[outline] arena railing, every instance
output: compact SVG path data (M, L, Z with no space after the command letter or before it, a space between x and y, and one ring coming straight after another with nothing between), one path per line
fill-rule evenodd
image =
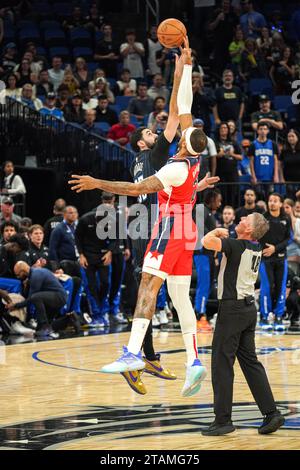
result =
M75 172L90 173L101 178L124 180L129 179L129 171L134 155L131 151L123 148L116 143L109 141L103 137L85 130L79 125L65 122L52 116L43 115L34 109L12 98L7 98L5 105L0 106L0 133L3 147L17 147L22 152L24 164L27 156L35 156L38 167L54 168L65 173Z

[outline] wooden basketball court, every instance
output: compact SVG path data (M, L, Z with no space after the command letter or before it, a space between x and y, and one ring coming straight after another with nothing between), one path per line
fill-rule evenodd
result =
M132 391L121 376L100 374L98 368L117 357L123 344L127 344L128 332L36 343L1 346L0 360L0 449L91 449L102 450L131 449L186 450L217 449L300 449L300 336L256 335L259 358L266 367L278 406L286 418L286 425L274 435L262 436L257 433L261 418L238 365L236 365L233 418L238 430L224 437L203 437L199 430L213 420L212 407L212 389L209 372L198 395L185 399L180 395L185 373L185 354L180 331L157 331L155 338L156 349L162 351L162 362L179 376L176 381L166 381L147 375L143 376L148 392L144 397ZM210 356L211 335L203 334L199 336L200 358L210 370Z

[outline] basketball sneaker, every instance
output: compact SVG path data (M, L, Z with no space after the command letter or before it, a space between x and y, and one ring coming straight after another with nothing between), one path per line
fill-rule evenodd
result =
M160 354L156 354L156 359L152 361L148 360L146 357L142 357L145 363L145 367L144 372L160 378L163 379L170 380L174 380L178 377L176 375L163 367L160 362Z
M159 316L156 312L153 316L152 321L152 325L155 329L156 328L160 326L160 321Z
M125 379L130 387L137 393L143 395L147 394L147 390L144 384L141 379L141 372L139 371L132 371L128 372L124 372L120 374L125 378Z
M125 318L123 313L121 312L116 313L118 314L112 315L112 320L119 324L127 324L128 322L129 321Z
M93 329L96 328L103 328L105 325L102 317L98 316L100 317L94 317L90 323L88 323L87 327Z
M284 325L281 317L275 317L274 322L274 330L278 332L285 332L286 330L286 326Z
M163 325L168 324L168 319L166 311L163 309L159 311L159 316L160 324Z
M197 332L202 333L211 333L212 331L212 327L207 320L205 315L203 315L197 322Z
M273 326L269 321L269 320L265 318L261 318L261 320L259 324L259 325L263 331L271 331L273 330Z
M128 351L127 347L123 345L123 352L122 356L112 363L106 365L102 367L100 371L104 373L111 373L113 374L141 370L145 368L145 364L142 358L141 351L136 355Z
M199 392L201 387L201 383L207 375L207 371L205 367L201 363L199 359L195 359L191 366L187 366L185 383L182 390L182 396L187 397L192 396Z

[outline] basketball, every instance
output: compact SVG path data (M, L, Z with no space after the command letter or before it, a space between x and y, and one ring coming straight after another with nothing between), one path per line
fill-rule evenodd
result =
M177 19L173 18L169 18L160 23L158 27L157 34L160 43L165 47L169 48L178 47L182 45L184 37L187 35L186 27L182 22Z

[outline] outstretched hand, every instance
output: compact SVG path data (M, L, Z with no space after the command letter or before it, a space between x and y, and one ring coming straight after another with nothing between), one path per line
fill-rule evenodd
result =
M186 36L183 41L184 47L182 48L180 48L184 63L184 64L188 65L192 65L192 51L189 45L189 41L188 36Z
M220 180L220 178L218 176L210 177L208 172L205 177L199 182L197 187L197 191L202 191L208 188L210 188L208 189L214 188L215 184L217 184Z
M73 177L74 179L68 181L68 184L71 185L71 190L75 191L79 193L86 190L92 190L97 188L97 184L96 179L90 176L86 175L72 175L72 179Z

